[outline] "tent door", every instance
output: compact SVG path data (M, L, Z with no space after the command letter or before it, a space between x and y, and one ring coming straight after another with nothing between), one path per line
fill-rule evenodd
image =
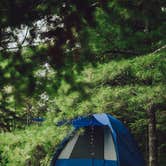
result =
M58 166L78 166L76 165L83 166L106 166L107 161L116 161L117 159L114 143L111 132L110 128L106 126L89 126L91 127L86 127L84 128L84 132L80 133L79 132L70 140L62 151L58 158L60 160L57 162L62 163L67 162L67 165L63 164L59 164ZM111 166L117 166L113 164L112 164L108 164Z
M94 159L92 158L99 159L104 159L104 132L102 127L98 126L90 126L92 127L87 127L85 128L85 132L80 135L77 142L76 143L71 154L70 158L79 158Z

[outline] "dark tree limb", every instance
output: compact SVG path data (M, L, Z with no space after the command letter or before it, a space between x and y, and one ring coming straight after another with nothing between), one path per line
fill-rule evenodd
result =
M152 108L148 108L150 109L148 110L147 111L149 119L148 130L148 139L149 141L148 140L149 150L149 166L157 166L157 140L156 125L156 116L155 112Z
M114 54L112 53L116 54L120 54L133 55L141 55L141 53L140 52L136 52L128 50L118 50L114 49L116 50L108 50L103 52L102 54L111 54L109 53Z
M148 110L147 111L148 116L149 120L148 129L148 141L149 157L149 166L158 166L158 150L157 139L156 122L156 110L166 110L166 103L160 103L155 105L151 104Z

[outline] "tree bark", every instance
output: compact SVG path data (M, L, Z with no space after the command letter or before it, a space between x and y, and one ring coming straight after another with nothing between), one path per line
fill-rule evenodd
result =
M156 118L155 111L153 109L149 109L151 110L148 110L149 122L148 126L149 140L149 146L148 144L149 148L149 166L158 166L157 159L157 141L156 126Z

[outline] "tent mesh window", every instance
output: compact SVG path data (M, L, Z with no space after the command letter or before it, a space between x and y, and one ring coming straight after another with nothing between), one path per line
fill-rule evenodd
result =
M93 158L104 159L104 133L102 127L96 126L92 127L89 127L85 128L85 130L84 134L80 135L76 144L71 154L70 158Z

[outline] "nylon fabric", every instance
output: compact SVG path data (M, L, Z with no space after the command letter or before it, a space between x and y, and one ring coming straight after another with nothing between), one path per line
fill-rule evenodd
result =
M107 160L103 161L105 160L90 159L58 159L55 164L54 166L117 166L117 162L115 161Z
M108 116L109 118L112 126L116 133L117 137L116 141L118 146L117 145L119 158L120 164L120 166L126 165L129 166L145 166L145 162L143 158L141 153L140 152L136 142L135 141L129 131L120 121L113 117L109 115Z

